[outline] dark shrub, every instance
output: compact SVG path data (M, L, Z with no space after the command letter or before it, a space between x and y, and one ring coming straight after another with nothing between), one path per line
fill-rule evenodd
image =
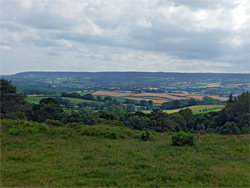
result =
M141 135L141 139L142 141L146 141L149 140L150 136L150 132L146 131L145 133L144 131Z
M172 145L177 146L183 146L187 145L191 146L194 145L194 135L189 133L186 133L182 131L175 133L172 135Z
M81 123L73 122L72 123L68 123L67 126L71 128L76 129L80 124Z
M116 133L114 132L109 132L106 136L106 138L113 139L117 139L118 137Z
M200 135L206 135L206 131L205 130L201 130L199 131Z
M221 128L221 129L220 133L223 134L240 134L240 130L237 126L235 122L226 122Z

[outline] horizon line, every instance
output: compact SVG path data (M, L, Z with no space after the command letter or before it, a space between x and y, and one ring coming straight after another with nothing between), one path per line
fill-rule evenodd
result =
M2 74L1 72L1 76L9 76L18 74L27 73L171 73L188 74L250 74L250 73L245 72L247 73L235 72L237 73L229 72L176 72L172 71L168 72L162 71L152 71L154 72L146 71L23 71L14 73L6 74Z

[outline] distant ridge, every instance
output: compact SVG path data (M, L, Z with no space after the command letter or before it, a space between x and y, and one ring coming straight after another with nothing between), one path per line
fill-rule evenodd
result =
M140 79L148 78L151 82L153 80L149 78L154 78L160 81L164 81L164 79L173 79L177 82L179 80L189 82L206 80L208 79L212 81L216 82L220 80L232 80L234 79L241 80L245 83L249 82L249 74L243 73L197 73L163 72L139 72L141 71L135 72L96 72L66 72L58 71L54 72L42 71L32 71L28 72L22 72L11 75L0 76L7 79L14 80L31 79L46 79L65 78L70 77L75 79L78 78L87 78L95 82L103 82L104 79L113 82L115 81L122 85L121 81L129 80L131 82ZM116 77L116 79L113 78Z

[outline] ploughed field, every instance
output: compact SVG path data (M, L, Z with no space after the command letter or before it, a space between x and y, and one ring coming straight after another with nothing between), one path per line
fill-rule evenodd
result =
M88 187L202 187L249 187L249 135L232 135L224 136L211 134L203 135L195 134L195 146L184 146L180 147L171 145L171 133L151 133L149 141L142 141L140 138L141 132L132 130L125 127L113 125L101 125L91 126L72 124L56 126L23 121L5 120L1 120L1 183L3 187L9 187L13 186L22 187L79 187L83 186Z

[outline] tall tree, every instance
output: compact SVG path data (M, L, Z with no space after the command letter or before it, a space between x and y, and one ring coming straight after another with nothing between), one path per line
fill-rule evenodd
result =
M190 108L185 108L187 109L183 109L179 111L179 114L183 117L187 124L188 125L186 125L189 130L194 128L194 121L192 111Z
M153 109L151 113L149 115L150 120L149 124L150 125L148 126L156 131L160 132L169 131L173 131L174 129L173 125L171 123L167 117L167 113L164 113L162 110L158 109Z
M1 110L1 118L8 118L12 119L25 118L24 113L24 106L25 102L23 94L19 93L17 93L16 87L11 84L11 82L4 79L0 79L0 88L1 94L0 92Z
M30 120L39 122L43 122L47 120L48 119L54 120L58 120L62 121L64 113L64 112L61 106L57 104L57 103L56 99L52 98L44 98L38 103L40 104L33 104L32 108L26 111L26 117Z

